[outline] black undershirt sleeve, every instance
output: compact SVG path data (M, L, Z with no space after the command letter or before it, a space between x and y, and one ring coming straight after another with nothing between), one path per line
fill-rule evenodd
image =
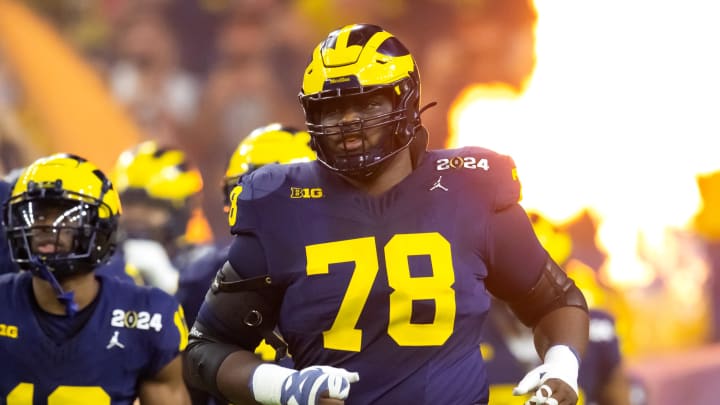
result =
M488 276L486 280L486 286L491 293L498 298L511 301L524 296L537 282L541 275L548 258L548 254L537 239L528 216L524 209L518 204L514 204L505 209L495 212L491 217L488 227L487 253L488 257Z

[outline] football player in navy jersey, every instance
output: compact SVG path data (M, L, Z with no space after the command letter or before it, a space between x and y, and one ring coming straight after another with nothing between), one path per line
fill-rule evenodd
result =
M317 158L315 162L265 166L244 177L232 193L228 218L235 236L226 262L215 278L191 332L191 342L186 353L190 383L234 402L253 401L266 404L485 404L489 401L486 369L479 349L481 331L490 303L490 293L509 303L514 313L534 331L535 347L545 362L525 375L515 388L515 394L533 393L532 403L576 404L578 363L588 341L587 305L581 292L540 245L524 210L519 204L520 188L512 159L480 147L426 151L427 133L420 123L420 78L411 54L396 37L375 25L355 24L334 31L316 47L304 75L300 97ZM287 343L296 369L260 361L250 350L277 327Z
M158 289L139 286L94 273L114 250L117 222L121 209L119 198L112 184L95 165L79 157L66 154L58 154L36 160L21 173L3 210L3 218L13 259L23 271L0 276L0 357L2 361L0 376L0 404L133 404L138 397L141 404L187 404L190 400L182 378L182 352L187 342L187 332L181 307L171 296Z

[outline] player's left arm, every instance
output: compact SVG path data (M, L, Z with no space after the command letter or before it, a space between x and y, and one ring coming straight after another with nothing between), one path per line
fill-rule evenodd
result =
M141 405L163 405L167 404L190 405L190 398L182 377L182 357L178 355L158 372L153 378L147 379L141 382L139 388L139 399Z
M527 214L519 204L520 186L512 159L498 161L496 175L498 180L493 212L488 225L486 252L489 266L486 284L489 291L498 298L507 302L521 321L533 329L536 350L545 363L529 373L516 387L516 394L526 393L546 384L551 390L542 392L560 404L575 404L577 400L577 378L580 359L588 344L589 323L587 305L582 293L568 276L552 259L537 239Z
M489 276L485 283L492 294L508 303L518 318L529 327L533 328L535 348L545 363L529 373L517 386L517 394L531 392L545 383L550 389L551 395L560 404L575 404L577 400L577 379L580 359L586 349L588 340L588 313L584 296L562 269L553 261L537 239L525 211L516 203L494 214L491 223L489 248L490 262Z

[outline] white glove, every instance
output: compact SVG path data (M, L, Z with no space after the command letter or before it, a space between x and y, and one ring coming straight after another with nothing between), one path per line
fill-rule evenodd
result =
M298 371L273 364L264 363L255 368L249 384L255 400L265 405L316 405L322 393L327 391L330 398L345 399L349 396L350 384L359 381L358 373L328 366L311 366Z
M162 245L154 240L140 239L128 239L122 244L126 262L136 267L149 284L157 287L173 295L177 289L179 274L178 270L172 265L171 261Z
M556 345L549 348L545 354L543 364L528 372L513 390L513 395L523 395L538 388L550 379L559 379L567 383L578 395L578 386L577 382L579 365L578 359L572 350L567 345ZM535 402L538 403L553 403L551 402Z

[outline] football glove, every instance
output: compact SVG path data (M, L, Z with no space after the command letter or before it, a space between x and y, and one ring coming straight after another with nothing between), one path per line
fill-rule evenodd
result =
M571 349L565 345L556 345L549 348L545 355L543 364L528 372L513 390L513 395L524 395L531 391L536 389L550 379L559 379L563 381L567 384L578 394L578 386L577 382L579 365L579 359Z
M359 381L358 373L328 366L310 366L299 371L272 364L262 364L253 371L250 383L250 388L255 400L265 405L316 405L323 392L328 392L328 397L343 400L348 397L351 383Z

